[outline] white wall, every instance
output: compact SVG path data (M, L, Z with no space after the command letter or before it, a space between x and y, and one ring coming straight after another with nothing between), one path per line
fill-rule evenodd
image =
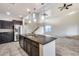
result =
M66 30L66 35L68 36L79 35L78 31L78 27L76 26L70 26L72 27L68 27Z
M46 23L50 23L52 25L53 29L52 28L53 31L49 33L50 32L44 34L48 34L54 36L66 36L79 35L79 12L74 14L73 14L65 16L64 16L61 18L54 19L52 18L53 19L47 18L49 19L46 19L50 21Z

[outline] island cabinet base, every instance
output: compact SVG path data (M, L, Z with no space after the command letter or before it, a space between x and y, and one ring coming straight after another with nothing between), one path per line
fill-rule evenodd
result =
M39 56L39 43L32 41L28 39L24 39L24 49L26 53L27 51L28 55L33 56Z
M22 49L30 56L39 56L39 43L38 43L27 38L22 36L20 36L20 38L19 43Z
M22 49L30 56L55 56L55 41L52 41L48 43L43 45L39 43L28 38L23 36L19 36L20 38L19 43Z

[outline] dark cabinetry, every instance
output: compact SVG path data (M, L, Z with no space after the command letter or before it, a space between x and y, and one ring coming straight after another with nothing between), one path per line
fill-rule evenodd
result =
M12 29L12 24L13 26L12 22L8 21L7 22L3 22L3 28L10 29Z
M37 56L39 55L39 44L35 42L32 42L32 44L31 48L32 48L31 52L32 54L30 55Z
M0 29L2 26L2 22L0 20Z
M14 41L14 34L13 29L14 31L14 25L17 24L19 25L23 23L20 23L23 21L14 21L16 20L12 21L0 20L0 29L3 31L0 31L0 43L5 43L9 42ZM8 30L12 30L13 31L8 31Z
M13 23L10 21L4 21L0 20L0 28L3 29L12 29Z
M25 51L30 55L31 55L31 42L29 40L25 39L24 48Z
M24 38L20 36L19 37L19 43L21 48L23 48L23 47L24 39L23 41Z
M13 20L13 22L12 20L13 24L17 24L22 25L22 21Z
M13 35L12 34L14 33L10 32L12 33L6 32L2 32L4 33L0 33L0 44L9 42L13 41Z
M14 20L12 21L8 21L0 20L0 29L12 29L13 27L13 25L18 24L18 25L22 25L22 21L18 21Z
M28 55L33 56L39 56L39 43L38 43L27 38L22 36L20 36L20 42L19 40L20 45L27 54L28 52Z

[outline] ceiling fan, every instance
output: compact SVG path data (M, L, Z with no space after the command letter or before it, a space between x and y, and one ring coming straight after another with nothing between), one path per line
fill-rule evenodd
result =
M61 7L59 7L60 11L64 10L62 9L69 9L69 6L72 6L72 4L68 4L68 6L65 2L64 5Z

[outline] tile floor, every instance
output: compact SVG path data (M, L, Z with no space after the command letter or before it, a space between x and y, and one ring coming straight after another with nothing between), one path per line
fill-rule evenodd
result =
M12 42L10 43L0 44L0 56L27 56L29 55L25 53L24 50L21 49L18 42Z
M77 39L64 38L60 38L56 40L56 52L57 56L79 56L79 40L78 39L76 40ZM28 56L28 54L24 52L25 51L21 49L18 42L12 42L10 43L0 44L0 56Z
M72 39L68 38L60 38L56 40L56 54L59 56L79 56L79 39L75 39L71 38Z

